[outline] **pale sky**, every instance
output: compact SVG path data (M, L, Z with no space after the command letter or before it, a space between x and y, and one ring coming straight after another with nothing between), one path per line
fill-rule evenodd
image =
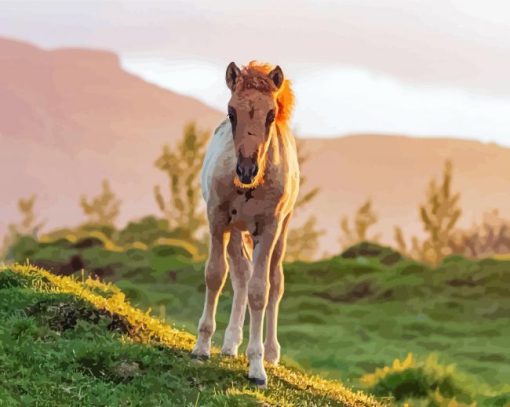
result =
M224 82L224 68L232 60L240 64L256 59L279 64L294 84L297 101L294 124L299 134L309 136L335 136L356 132L401 133L422 136L448 136L470 138L510 145L510 2L503 0L326 0L240 1L210 0L202 1L46 1L0 0L0 35L29 41L44 47L78 46L109 49L118 53L126 69L169 89L196 97L221 110L226 110L228 95Z

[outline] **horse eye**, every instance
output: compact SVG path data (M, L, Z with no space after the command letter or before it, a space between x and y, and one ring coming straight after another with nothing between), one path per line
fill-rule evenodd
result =
M270 110L267 115L266 120L266 125L267 125L271 124L274 120L275 118L275 114L274 110Z
M236 115L236 111L233 107L229 106L228 107L228 117L230 121L232 130L232 135L234 136L235 134L237 118Z

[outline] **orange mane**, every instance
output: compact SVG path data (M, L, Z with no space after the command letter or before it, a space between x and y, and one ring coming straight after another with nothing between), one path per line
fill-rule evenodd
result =
M290 80L285 79L277 94L278 113L276 119L277 123L281 125L286 125L290 119L294 105L294 95L291 86ZM243 74L250 75L250 73L261 73L267 75L275 66L267 63L263 63L256 61L250 61L248 65L243 67Z

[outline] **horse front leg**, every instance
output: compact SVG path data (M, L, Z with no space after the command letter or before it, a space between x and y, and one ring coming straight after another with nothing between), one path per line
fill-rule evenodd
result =
M246 311L248 292L248 284L251 274L252 265L250 260L244 250L245 246L242 234L239 230L233 230L227 248L230 261L230 265L229 270L234 293L230 318L225 334L222 353L229 356L237 356L238 349L243 339L243 329Z
M216 328L215 316L219 295L224 285L227 273L226 250L226 236L223 230L217 228L211 231L211 243L209 257L206 265L205 272L206 292L203 313L199 321L197 342L191 354L196 358L201 359L206 359L210 357L211 340Z
M250 336L247 351L247 355L249 362L249 372L248 376L251 381L261 387L265 387L267 383L267 375L263 363L264 357L263 334L263 326L264 316L268 300L269 282L269 273L272 254L280 228L280 223L275 220L263 226L260 235L254 237L254 266L253 273L248 285L248 300L250 315ZM260 229L260 223L257 228Z

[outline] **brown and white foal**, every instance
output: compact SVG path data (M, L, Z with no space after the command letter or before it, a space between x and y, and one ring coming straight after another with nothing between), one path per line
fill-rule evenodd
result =
M250 334L247 352L249 363L249 378L259 386L265 386L268 381L263 362L279 363L280 347L277 338L277 320L279 303L283 293L284 278L282 265L289 222L299 190L299 169L295 141L287 126L294 101L289 81L285 79L281 68L252 62L242 69L230 62L226 72L226 81L231 93L228 109L228 117L216 130L206 153L201 176L203 196L206 201L210 232L210 251L205 271L206 291L204 310L198 326L199 332L193 355L198 358L207 358L210 354L212 336L215 330L215 315L218 299L229 269L234 292L232 310L222 349L223 354L235 356L242 341L244 321L247 303L250 311ZM263 344L263 323L266 315L266 338Z

